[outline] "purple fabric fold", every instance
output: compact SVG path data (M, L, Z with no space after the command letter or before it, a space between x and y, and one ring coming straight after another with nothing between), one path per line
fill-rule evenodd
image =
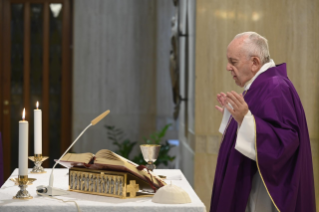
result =
M257 161L251 160L240 153L234 148L236 140L237 124L235 120L231 120L230 124L226 130L220 149L217 163L210 211L219 212L244 212L247 204L254 174L259 171L271 199L279 211L284 212L300 212L305 211L316 212L313 172L310 142L306 120L303 108L297 92L287 76L286 65L282 64L268 70L259 76L253 83L244 98L248 105L255 119L256 127L256 137Z

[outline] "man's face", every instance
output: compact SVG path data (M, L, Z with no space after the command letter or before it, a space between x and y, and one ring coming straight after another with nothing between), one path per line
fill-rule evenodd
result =
M227 49L227 56L228 62L226 68L229 72L230 71L233 78L238 86L243 87L245 84L247 82L254 76L251 67L252 69L252 61L248 58L246 53L242 50L241 46L243 38L239 38L234 40L229 44L229 45Z

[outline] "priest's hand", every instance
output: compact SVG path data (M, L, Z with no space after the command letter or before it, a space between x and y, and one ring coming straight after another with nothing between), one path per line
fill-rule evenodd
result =
M249 110L248 106L244 99L242 95L237 93L234 91L230 92L227 92L225 104L225 106L237 122L239 126L240 126L245 116ZM231 104L232 108L230 106Z
M221 107L217 105L215 105L215 108L221 112L222 114L224 111L225 104L226 98L226 94L222 92L218 94L217 95L217 99L219 103L221 106Z

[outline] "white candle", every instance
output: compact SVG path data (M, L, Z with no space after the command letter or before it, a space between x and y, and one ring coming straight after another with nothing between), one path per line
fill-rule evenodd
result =
M25 109L23 110L23 114L22 116L23 120L19 121L19 175L28 175L28 121L25 121Z
M42 112L39 108L38 110L38 101L37 104L37 109L34 110L34 154L42 154Z

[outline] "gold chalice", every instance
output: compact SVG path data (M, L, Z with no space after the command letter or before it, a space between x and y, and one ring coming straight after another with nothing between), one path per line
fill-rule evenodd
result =
M146 168L152 171L156 168L156 167L154 163L157 159L161 146L162 145L152 144L142 144L144 145L140 145L141 151L144 159L147 163Z

